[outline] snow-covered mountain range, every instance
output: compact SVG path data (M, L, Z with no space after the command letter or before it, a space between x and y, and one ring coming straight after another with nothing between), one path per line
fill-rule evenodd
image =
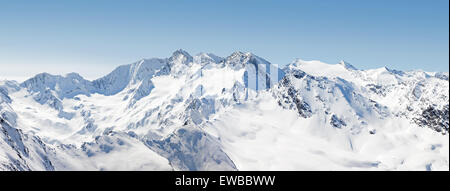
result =
M62 76L45 73L39 74L21 83L14 81L0 81L0 170L449 170L449 74L419 71L397 71L385 67L371 70L361 70L343 61L335 65L314 61L296 60L281 68L251 53L236 52L225 58L205 53L192 56L184 50L176 50L171 57L146 59L127 65L120 66L104 77L90 81L75 73Z

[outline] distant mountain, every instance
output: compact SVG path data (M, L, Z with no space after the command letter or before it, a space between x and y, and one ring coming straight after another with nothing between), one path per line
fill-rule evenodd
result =
M87 80L74 72L63 76L41 73L19 84L14 81L0 81L0 170L7 170L449 170L449 74L418 71L398 71L384 67L370 70L360 70L345 61L332 65L316 61L305 61L298 59L281 68L251 53L236 52L224 58L208 53L202 53L192 56L184 50L177 50L168 58L144 59L131 64L120 66L105 76L92 81Z

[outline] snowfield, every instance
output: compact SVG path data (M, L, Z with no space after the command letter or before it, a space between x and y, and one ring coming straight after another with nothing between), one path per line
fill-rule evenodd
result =
M0 82L0 170L444 170L449 171L449 74L419 71L400 71L387 68L360 70L345 61L333 65L315 61L296 60L281 68L251 53L236 52L224 59L206 52L193 56L182 50L176 50L170 58L144 59L131 64L120 66L104 77L90 81L75 73L62 76L45 73L39 74L21 83L6 80Z

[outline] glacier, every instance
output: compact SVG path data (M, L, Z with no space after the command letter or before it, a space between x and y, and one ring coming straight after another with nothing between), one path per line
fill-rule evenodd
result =
M70 73L63 76L42 73L22 82L4 80L0 82L0 170L187 170L196 171L219 170L223 171L250 170L449 170L449 74L444 72L400 71L385 67L374 69L362 70L344 61L334 64L297 59L283 67L279 66L251 53L235 52L224 58L210 53L201 53L193 56L181 49L176 51L168 58L157 58L143 59L131 64L120 66L105 76L91 81L76 73Z

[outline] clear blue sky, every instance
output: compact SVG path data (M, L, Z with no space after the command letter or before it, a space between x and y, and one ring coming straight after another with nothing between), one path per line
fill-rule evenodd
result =
M384 66L402 70L422 69L426 71L449 71L449 0L297 0L293 1L235 0L211 1L195 0L164 1L64 0L28 0L0 0L0 77L29 77L34 74L45 71L58 74L62 74L73 71L92 79L107 73L118 65L128 64L142 58L159 57L167 57L177 49L182 48L194 55L200 52L210 52L225 57L238 50L252 52L276 64L283 65L289 63L296 58L307 60L320 60L333 65L342 59L362 69L376 68Z

